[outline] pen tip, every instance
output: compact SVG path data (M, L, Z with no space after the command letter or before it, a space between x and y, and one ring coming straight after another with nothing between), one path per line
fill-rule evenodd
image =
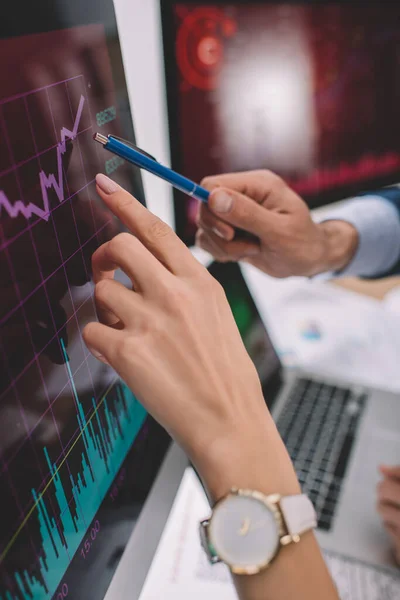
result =
M107 137L97 132L93 135L94 142L95 141L103 145L106 145L108 141Z

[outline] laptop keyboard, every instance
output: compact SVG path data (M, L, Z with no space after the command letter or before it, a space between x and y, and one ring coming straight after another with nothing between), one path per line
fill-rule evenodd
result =
M360 421L366 405L367 396L347 388L335 386L309 379L298 379L277 422L277 426L292 459L304 493L309 496L315 507L318 517L318 527L327 531L331 529L343 482Z

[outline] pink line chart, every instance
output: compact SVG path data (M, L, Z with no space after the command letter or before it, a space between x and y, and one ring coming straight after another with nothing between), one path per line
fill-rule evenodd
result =
M62 159L67 150L67 140L75 141L78 132L85 101L84 96L81 96L73 127L71 131L64 126L61 130L61 140L58 144L56 149L57 153L57 174L46 174L43 170L39 172L39 177L43 203L43 207L38 206L34 203L24 204L23 200L18 200L13 203L4 192L0 190L0 216L3 209L8 213L9 217L15 218L22 214L28 221L34 215L48 222L51 214L48 191L52 187L55 191L59 202L62 203L65 199L65 191L64 187Z

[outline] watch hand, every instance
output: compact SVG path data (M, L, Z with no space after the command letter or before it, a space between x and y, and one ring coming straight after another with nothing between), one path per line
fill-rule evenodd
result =
M238 534L243 537L247 535L250 529L251 522L250 518L247 517L243 522L242 527L239 529Z

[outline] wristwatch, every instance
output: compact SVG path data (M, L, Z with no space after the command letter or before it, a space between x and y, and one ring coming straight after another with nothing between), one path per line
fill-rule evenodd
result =
M305 495L282 496L278 494L266 496L260 492L249 490L232 489L230 493L215 505L211 517L201 522L200 527L201 542L211 564L222 562L226 564L235 575L254 575L266 569L277 556L282 548L292 543L299 543L301 535L317 527L316 512L309 498Z

